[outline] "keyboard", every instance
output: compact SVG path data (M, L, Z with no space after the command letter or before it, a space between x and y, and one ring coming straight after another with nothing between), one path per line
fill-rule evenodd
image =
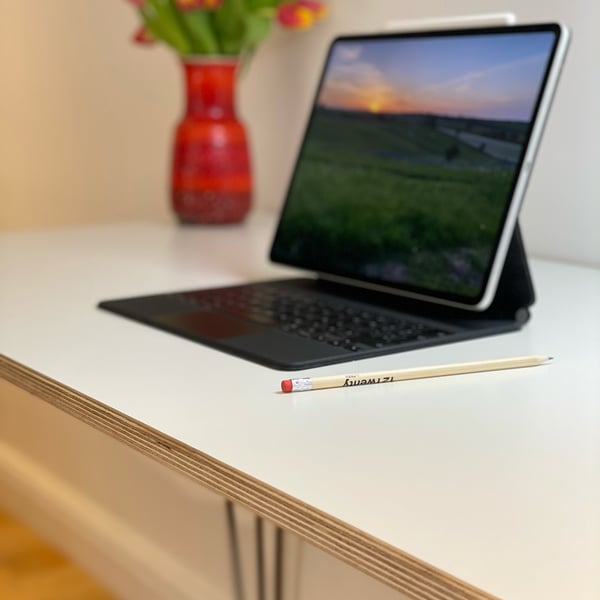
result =
M308 292L275 284L252 285L214 290L203 290L177 293L172 295L177 304L185 308L213 309L253 323L273 326L283 331L353 351L365 349L382 348L412 341L421 341L433 338L440 338L450 334L451 330L446 330L425 321L406 316L399 316L391 311L373 309L354 302L348 302L326 294L318 295L314 291Z

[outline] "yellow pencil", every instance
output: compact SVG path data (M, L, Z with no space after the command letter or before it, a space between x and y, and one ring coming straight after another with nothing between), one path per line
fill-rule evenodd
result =
M281 380L281 388L283 392L305 391L329 388L348 387L371 384L377 384L423 378L427 378L520 368L537 366L545 364L551 361L553 357L534 355L493 360L461 363L418 368L346 375L319 377L305 377Z

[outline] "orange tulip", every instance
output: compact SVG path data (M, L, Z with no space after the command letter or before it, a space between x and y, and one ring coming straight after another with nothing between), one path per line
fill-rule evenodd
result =
M324 17L327 11L326 6L317 0L297 0L293 2L287 2L280 5L277 10L277 19L279 23L285 27L295 29L305 29L311 26L316 21Z
M315 20L314 12L309 9L300 5L298 2L282 3L277 10L277 19L280 24L285 27L295 29L305 29L311 26Z
M313 14L315 20L319 20L326 16L327 12L327 7L322 3L315 0L297 0L296 4L311 11Z

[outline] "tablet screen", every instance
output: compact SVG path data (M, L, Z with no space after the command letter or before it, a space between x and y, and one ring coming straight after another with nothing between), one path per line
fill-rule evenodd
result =
M363 285L371 285L419 298L480 309L490 303L516 220L529 169L553 87L552 66L563 30L557 25L544 25L343 37L332 42L272 247L271 259Z

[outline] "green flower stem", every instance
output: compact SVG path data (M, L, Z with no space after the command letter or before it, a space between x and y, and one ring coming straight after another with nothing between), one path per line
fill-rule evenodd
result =
M226 0L213 14L213 21L216 33L221 43L222 51L226 54L239 54L241 51L245 33L244 15L246 10L244 0Z
M192 10L179 13L179 18L191 41L191 54L218 54L222 53L222 49L216 36L213 29L212 15L203 10Z

